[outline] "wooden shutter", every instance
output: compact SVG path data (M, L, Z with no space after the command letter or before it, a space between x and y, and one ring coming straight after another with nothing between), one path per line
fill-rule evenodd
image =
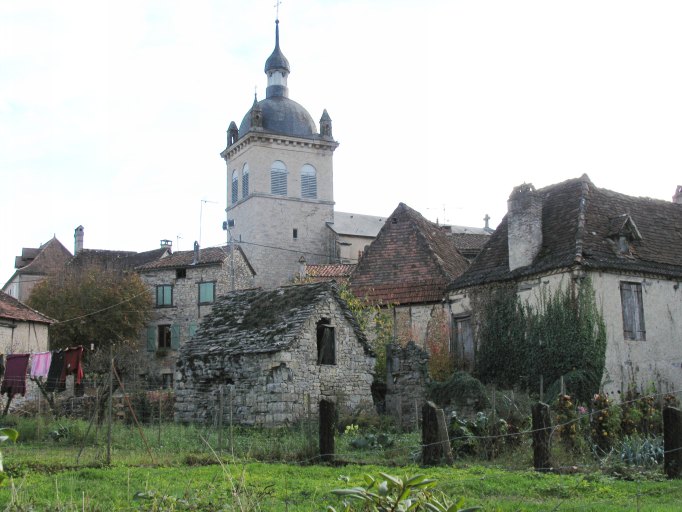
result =
M171 325L171 349L177 350L180 346L180 325L176 324L172 324L174 325Z
M147 351L152 352L156 351L157 345L157 340L156 338L157 330L156 326L147 326Z
M622 309L624 338L630 340L645 340L645 330L641 283L620 282Z

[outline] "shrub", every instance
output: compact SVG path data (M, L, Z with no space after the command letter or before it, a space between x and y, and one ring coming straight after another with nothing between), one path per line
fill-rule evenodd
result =
M458 371L453 373L449 379L443 382L431 382L427 388L427 397L442 408L451 404L460 408L464 407L471 406L478 410L488 407L489 403L486 395L486 391L484 385L480 381L464 371Z
M619 433L620 421L619 409L611 406L611 402L607 395L602 393L594 395L592 402L591 423L591 429L593 448L597 455L601 455L609 453L618 437Z
M333 490L334 494L343 498L343 511L349 512L362 510L374 512L408 510L429 510L437 512L464 512L482 509L478 507L463 509L457 509L462 503L461 499L453 502L442 493L436 493L432 490L437 482L422 475L417 475L403 479L383 473L379 474L386 480L378 481L369 475L365 475L365 486ZM336 512L335 507L329 506L327 510L331 512ZM358 502L357 506L352 502Z

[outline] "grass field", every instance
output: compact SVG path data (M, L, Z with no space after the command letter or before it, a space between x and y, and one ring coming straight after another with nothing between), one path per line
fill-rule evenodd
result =
M422 473L438 480L437 490L453 498L464 497L466 506L480 505L489 511L598 511L659 511L682 510L682 481L666 481L660 469L620 471L616 468L601 468L593 461L563 474L533 472L529 446L524 445L492 461L458 460L453 467L420 468L413 461L419 450L419 434L394 434L392 447L372 450L352 450L343 434L337 437L338 465L313 465L315 434L305 428L268 430L246 429L225 430L220 437L214 429L164 425L144 428L144 432L151 451L150 456L135 427L117 424L112 435L111 466L105 466L106 449L104 431L92 432L86 437L87 424L80 422L62 422L63 436L55 442L49 432L57 432L55 425L19 420L15 427L24 434L17 445L2 445L8 479L0 490L0 510L110 511L114 510L207 510L322 511L330 504L338 507L341 501L330 493L334 489L361 485L364 474L377 476L382 472L402 476ZM221 439L224 449L217 458L211 451ZM82 445L84 449L77 465L76 458Z

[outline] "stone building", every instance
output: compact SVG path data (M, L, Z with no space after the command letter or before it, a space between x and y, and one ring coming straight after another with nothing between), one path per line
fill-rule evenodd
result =
M680 188L671 202L631 196L596 187L587 175L537 190L528 183L513 189L508 202L508 212L484 249L464 274L453 282L449 296L453 325L453 351L470 366L475 365L477 347L474 297L478 291L497 286L514 286L521 301L537 305L547 293L576 286L583 278L590 277L597 305L605 321L607 341L605 366L601 385L607 393L626 392L632 385L640 390L654 384L659 391L672 392L682 390L682 291L679 286L682 281L682 205L678 203Z
M255 273L239 247L234 245L234 251L230 246L199 249L198 245L194 251L178 251L134 268L153 293L155 307L152 318L141 336L140 345L149 357L142 359L139 373L145 375L152 381L158 379L164 387L172 387L174 367L179 348L194 335L202 319L210 312L219 296L232 291L252 287Z
M22 302L27 301L34 286L44 279L62 271L72 255L56 237L37 248L22 248L22 254L15 258L15 272L1 290Z
M251 290L239 291L219 298L192 339L180 348L176 377L176 422L213 422L219 410L221 388L225 399L223 413L226 423L230 416L236 424L271 426L294 423L309 415L316 417L320 400L333 400L340 410L373 411L371 387L375 357L355 318L333 283L325 282L282 287L270 290Z

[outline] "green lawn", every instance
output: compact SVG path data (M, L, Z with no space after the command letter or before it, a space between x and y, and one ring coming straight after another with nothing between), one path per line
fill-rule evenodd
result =
M414 464L414 455L419 453L420 434L392 434L393 445L383 449L353 450L344 435L337 436L337 457L348 463L335 466L311 464L316 435L307 429L235 429L232 436L227 428L220 437L214 429L203 427L185 427L169 424L145 428L144 432L152 454L148 453L135 427L115 424L112 440L111 466L105 467L105 431L85 436L87 423L61 421L68 434L55 443L48 434L56 427L20 419L15 426L23 434L17 444L4 444L2 448L7 473L10 477L0 489L0 510L110 511L115 510L207 510L324 511L327 505L339 506L339 500L330 492L334 489L361 485L364 473L376 476L381 472L402 476L423 473L438 481L437 490L453 498L464 497L466 506L481 505L485 510L500 511L602 511L659 511L682 510L682 481L666 481L660 469L622 472L628 478L608 476L595 461L587 461L571 474L542 474L532 471L529 444L524 445L488 463L472 459L458 460L453 467L420 468ZM221 439L223 446L220 466L211 450ZM76 460L81 444L85 447L77 465ZM618 474L612 467L608 474ZM146 499L136 498L142 492Z

